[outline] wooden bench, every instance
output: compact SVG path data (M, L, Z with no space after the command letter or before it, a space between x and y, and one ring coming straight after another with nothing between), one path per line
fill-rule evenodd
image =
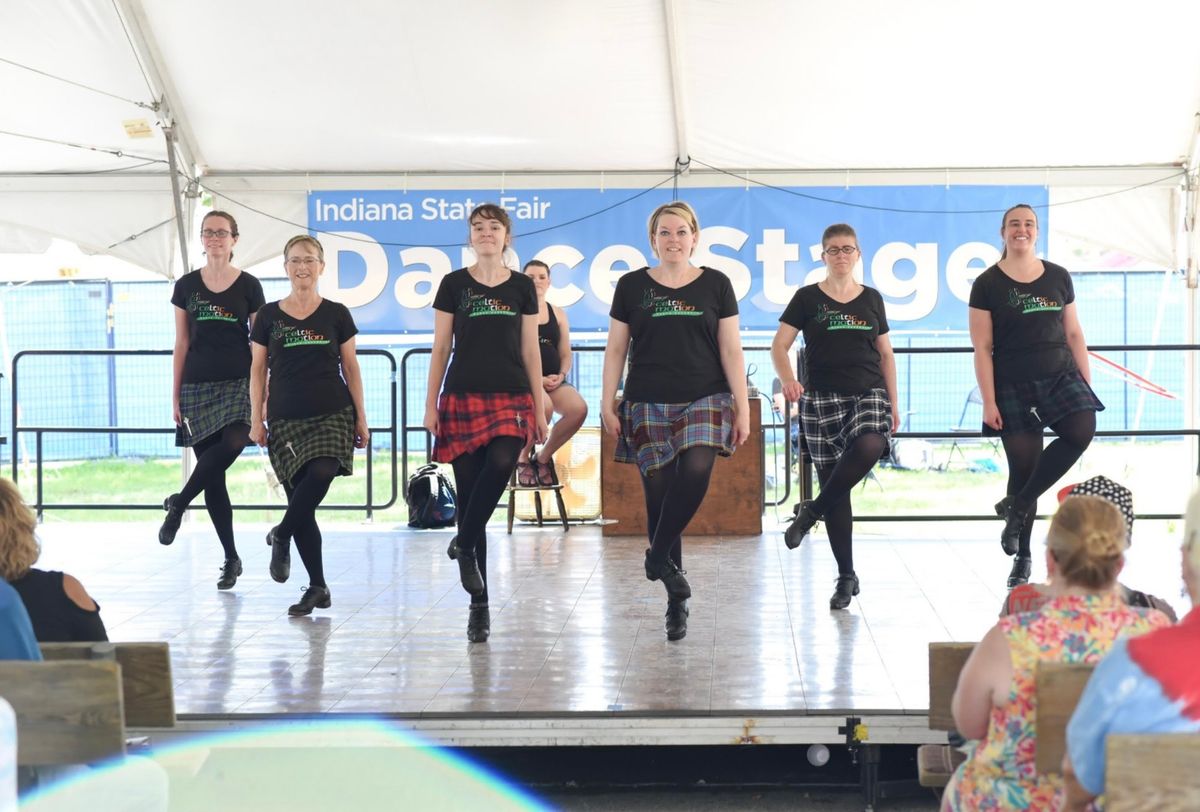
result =
M4 661L0 663L0 695L11 704L16 714L18 739L17 766L43 766L91 763L122 755L125 751L124 712L120 666L114 661L42 662Z
M40 646L43 658L48 661L114 661L120 665L125 725L130 728L152 728L173 727L175 723L175 706L168 644L164 642L121 642L117 643L45 643Z
M1109 735L1106 741L1106 764L1105 809L1109 812L1125 812L1135 810L1153 810L1157 812L1191 812L1200 808L1200 734L1139 734L1135 735Z
M957 685L959 674L976 643L932 642L929 646L929 728L933 730L954 731L955 726L951 710L952 698ZM938 788L945 787L954 771L965 758L964 753L949 745L926 744L919 747L917 752L918 778L921 786Z
M1065 749L1066 727L1094 668L1092 664L1043 662L1038 664L1035 677L1037 705L1035 747L1036 768L1039 774L1061 774Z

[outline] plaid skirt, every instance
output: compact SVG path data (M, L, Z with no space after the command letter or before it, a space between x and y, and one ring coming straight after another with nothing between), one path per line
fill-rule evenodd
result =
M533 408L533 398L529 393L485 392L466 393L441 393L438 405L438 433L434 439L432 459L440 463L450 463L462 455L483 447L496 437L507 436L520 438L528 442L532 439L536 424Z
M985 424L982 428L983 435L991 437L1033 431L1041 432L1045 426L1051 426L1066 416L1079 411L1101 411L1105 408L1090 386L1076 369L1055 376L1029 381L1001 384L997 386L996 397L1003 427L998 431Z
M881 460L890 456L890 438L892 425L891 404L884 389L875 388L861 394L849 395L845 394L805 391L800 400L801 442L812 462L818 468L833 467L853 441L863 434L872 433L882 434L886 442Z
M271 464L279 481L291 485L293 479L306 462L321 457L333 457L339 462L339 477L353 474L353 458L355 413L353 405L332 413L306 418L274 418L269 421L268 452Z
M180 411L182 423L176 427L175 444L180 447L190 447L231 424L238 423L250 424L249 380L244 378L223 381L196 383L182 383L180 391Z
M652 403L623 401L617 410L621 428L613 458L618 462L637 464L642 475L647 476L673 461L677 455L692 447L705 446L716 448L720 456L731 456L734 450L733 439L734 419L732 394L722 393L708 396L690 403Z

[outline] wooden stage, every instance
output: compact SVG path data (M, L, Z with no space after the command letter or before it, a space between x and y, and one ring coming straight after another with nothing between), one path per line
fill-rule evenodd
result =
M767 514L762 535L686 538L683 561L694 591L687 639L670 644L663 633L664 591L642 575L643 537L603 536L598 526L550 527L519 526L510 538L499 524L490 533L492 636L488 644L468 644L465 637L468 600L444 551L450 532L326 522L326 570L334 605L303 619L285 615L306 581L295 552L291 582L282 586L268 579L265 526L238 526L245 573L231 592L215 590L221 551L206 521L188 522L171 548L156 544L157 524L82 524L52 521L41 528L42 567L66 570L80 578L99 603L112 640L167 640L170 645L180 734L234 728L265 719L304 722L329 715L381 715L436 742L454 745L809 743L844 741L837 729L850 716L862 717L875 744L944 741L926 728L928 641L978 639L997 618L1009 565L995 538L1000 523L868 525L859 528L855 553L863 592L845 612L828 610L836 568L821 530L798 551L784 548L776 515ZM1167 598L1183 614L1188 602L1179 597L1178 534L1168 536L1165 523L1141 521L1124 582ZM1035 553L1035 576L1044 575L1044 564Z

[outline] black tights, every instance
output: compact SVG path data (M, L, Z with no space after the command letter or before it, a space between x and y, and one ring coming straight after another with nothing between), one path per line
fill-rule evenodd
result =
M323 587L327 586L324 576L322 554L322 535L316 520L316 510L326 495L334 478L338 475L340 464L337 459L330 457L317 457L306 462L289 483L282 484L288 499L288 507L278 526L280 536L284 538L294 538L297 550L308 573L310 585Z
M459 546L463 551L474 551L485 588L482 595L473 596L472 603L487 603L487 546L486 527L511 477L524 443L522 438L508 436L494 437L486 446L458 456L452 463L458 499L457 525Z
M1080 458L1092 440L1096 429L1096 414L1091 409L1068 414L1050 427L1058 437L1043 449L1043 436L1040 430L1017 433L1003 436L1002 440L1010 472L1006 492L1014 497L1015 505L1033 515L1038 498L1060 479ZM1026 521L1020 537L1018 555L1029 557L1033 521Z
M226 485L225 472L237 459L249 442L249 426L242 423L233 423L196 443L192 448L198 461L175 503L182 508L190 504L202 491L205 495L205 506L227 559L238 557L234 539L232 506Z
M814 501L815 508L822 517L840 575L853 574L852 528L853 518L851 499L851 491L871 471L887 448L887 443L883 435L874 432L859 435L841 455L835 465L817 468L818 481L821 487L820 494Z
M714 447L696 446L677 455L675 461L642 478L647 514L647 531L650 544L650 559L661 563L668 557L682 570L682 533L699 508L706 493L717 451Z

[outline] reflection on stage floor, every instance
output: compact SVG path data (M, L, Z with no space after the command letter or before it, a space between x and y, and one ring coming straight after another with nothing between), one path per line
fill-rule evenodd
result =
M928 702L926 644L932 640L977 640L997 617L1009 564L995 539L999 523L958 525L951 540L936 525L862 526L856 535L855 556L863 591L845 612L827 608L836 572L828 544L819 530L797 551L787 551L773 522L762 536L685 539L684 564L694 592L687 638L671 644L663 634L664 590L643 577L644 538L602 536L598 527L551 528L519 527L511 537L493 527L489 552L492 634L487 644L468 644L465 635L468 599L444 550L451 532L340 523L327 522L325 564L333 606L300 619L285 614L307 581L295 554L290 583L281 586L268 578L264 526L238 527L245 573L232 591L215 590L221 550L205 521L187 523L173 547L161 548L152 523L93 525L51 523L42 527L43 567L67 570L80 578L99 603L112 640L166 640L170 645L179 715L360 713L511 718L578 714L624 716L754 716L857 713L924 714ZM1123 580L1188 608L1178 596L1177 536L1167 536L1163 523L1144 523ZM1035 556L1035 577L1045 574L1039 551Z

